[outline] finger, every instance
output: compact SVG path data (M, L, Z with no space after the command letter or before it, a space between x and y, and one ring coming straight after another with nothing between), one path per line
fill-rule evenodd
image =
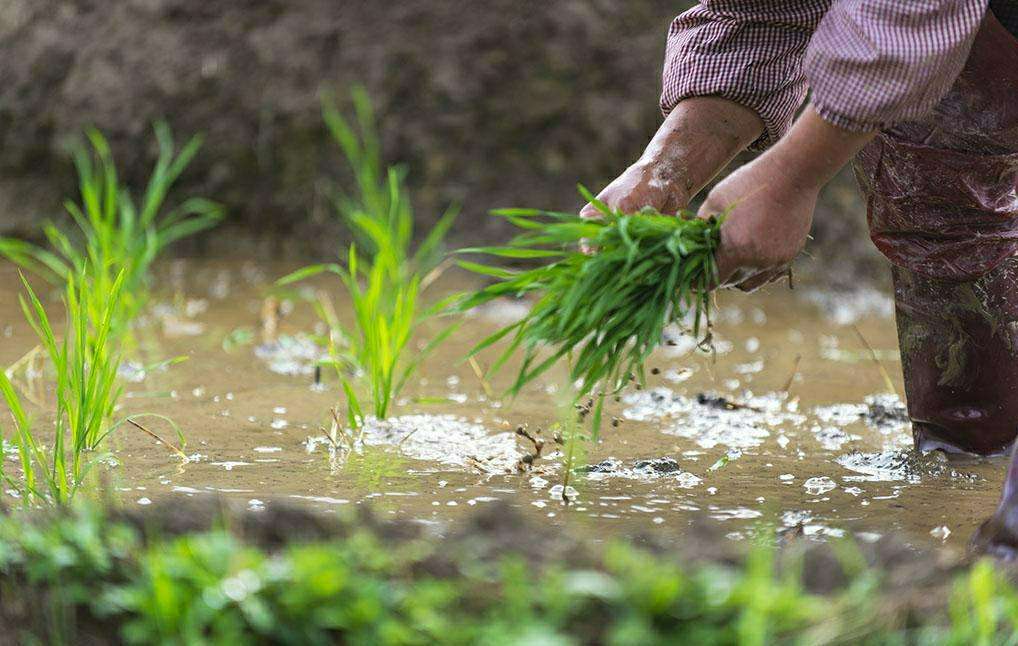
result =
M735 285L735 287L741 291L748 293L752 292L772 282L774 282L787 275L787 267L763 271L754 276Z
M722 230L722 238L719 246L714 253L717 269L716 280L711 284L711 289L732 287L753 277L758 273L758 269L743 265L740 261L729 254L730 244L726 245L724 228Z
M726 213L731 210L731 205L723 204L717 199L713 198L709 194L707 199L703 202L697 211L697 216L702 219L706 219L719 216Z
M600 217L601 213L590 203L588 203L580 210L579 215L582 218L595 219Z
M600 218L602 214L591 203L587 203L579 213L579 217L587 219L596 219ZM586 239L581 239L579 246L581 253L588 255L592 255L596 252L596 248L590 244L590 241Z

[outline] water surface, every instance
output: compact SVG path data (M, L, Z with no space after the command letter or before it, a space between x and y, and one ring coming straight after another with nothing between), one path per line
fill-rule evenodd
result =
M946 460L915 455L901 405L859 335L871 346L897 392L902 392L891 302L876 289L838 294L776 286L761 295L723 294L715 326L716 354L702 353L676 331L648 364L648 387L628 390L608 408L602 440L589 448L582 470L569 481L573 503L564 505L562 460L552 437L561 406L563 373L553 372L514 401L498 397L511 376L510 370L486 386L462 358L471 345L525 310L525 304L509 302L474 313L457 336L431 357L385 421L369 423L357 453L343 461L322 438L331 421L330 408L342 404L336 379L326 372L316 386L314 364L322 350L313 340L322 330L308 301L319 289L331 295L342 318L346 315L336 285L324 279L266 301L272 281L294 266L237 261L176 260L161 267L151 310L139 330L133 365L125 366L124 414L153 413L172 417L187 435L187 463L141 432L125 429L112 441L118 467L110 471L125 503L140 505L178 496L223 495L257 510L282 500L327 510L366 503L381 513L444 527L448 520L500 499L552 524L575 524L595 537L634 536L661 525L678 534L692 521L706 516L724 524L733 541L770 527L823 539L848 533L869 540L889 532L905 534L914 543L960 549L995 504L1005 465L1003 459ZM35 346L17 305L17 272L11 264L0 264L0 364L11 365ZM547 446L531 465L521 460L534 446L514 431L521 426ZM144 365L181 354L187 361L165 369L143 370ZM31 370L14 375L30 391L39 388ZM155 419L142 421L169 441L171 431ZM438 285L434 293L464 286L451 277ZM47 407L30 406L42 427ZM438 326L429 326L418 341L418 348Z

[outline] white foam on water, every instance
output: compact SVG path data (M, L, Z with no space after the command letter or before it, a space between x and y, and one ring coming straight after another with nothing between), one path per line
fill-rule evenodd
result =
M758 518L764 515L760 511L742 507L728 509L712 509L710 515L711 518L722 521L738 519L745 520Z
M870 287L863 287L848 291L809 289L802 292L802 297L819 308L828 320L838 325L849 325L865 318L892 318L894 311L894 301L891 295L883 291Z
M324 496L309 496L293 494L289 496L291 498L332 505L343 505L351 503L346 499L341 499Z
M785 424L798 425L806 419L802 414L784 410L785 396L777 394L753 397L738 401L738 405L730 410L709 402L702 403L696 398L676 394L669 388L657 388L649 391L640 391L626 395L623 400L627 407L623 412L623 416L633 421L649 421L666 418L674 418L676 423L662 428L664 433L694 440L699 447L709 449L720 446L732 449L745 449L759 446L772 434L770 429Z
M836 463L858 475L842 476L844 481L852 482L869 481L880 482L903 481L909 483L918 483L921 479L921 472L916 463L915 455L905 451L885 451L877 453L856 452L840 456L834 459Z
M813 426L811 432L823 448L829 451L835 451L839 450L847 443L861 439L859 435L851 435L836 426Z
M444 465L473 470L478 464L493 472L511 472L524 454L517 444L516 435L508 432L493 433L483 426L452 415L426 415L422 414L396 417L385 420L369 419L363 428L363 440L366 445L396 446L402 454L414 459L434 462Z
M811 495L821 495L834 489L838 486L830 477L824 476L815 476L804 481L803 486L807 493Z
M265 362L269 370L278 374L294 376L311 375L319 361L328 358L326 350L317 344L306 335L302 334L292 335L281 335L275 342L259 345L254 348L254 353L256 357Z

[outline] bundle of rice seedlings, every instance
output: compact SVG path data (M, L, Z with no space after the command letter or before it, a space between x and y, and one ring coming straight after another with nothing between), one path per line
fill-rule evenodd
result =
M710 289L718 275L714 254L719 244L722 217L698 218L690 212L668 215L648 210L629 215L609 208L581 187L581 193L599 210L600 219L583 219L576 215L531 209L512 209L493 211L524 231L506 246L463 249L460 253L481 253L503 258L535 260L545 263L529 269L515 270L463 261L459 263L463 268L498 280L460 301L457 308L463 312L500 297L537 296L526 318L501 329L472 348L471 356L507 337L512 340L488 371L494 374L516 351L522 351L522 366L509 392L514 395L561 359L569 358L571 379L578 382L578 399L597 394L593 410L594 435L599 428L604 396L617 391L634 379L644 382L644 362L661 341L664 327L672 323L684 324L701 344L710 344ZM580 249L585 244L597 250L590 254Z

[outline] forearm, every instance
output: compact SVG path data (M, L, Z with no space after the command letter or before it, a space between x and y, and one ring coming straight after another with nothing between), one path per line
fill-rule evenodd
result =
M750 145L761 150L776 142L787 130L808 92L800 63L814 31L833 0L787 0L783 2L762 2L758 0L701 0L674 20L669 30L662 76L661 108L667 115L681 102L693 97L723 97L751 109L762 119L764 127L760 137Z
M851 160L857 152L875 136L876 132L854 132L835 126L821 118L813 107L809 106L802 113L784 138L762 156L761 162L778 174L780 180L790 183L798 190L817 190L833 178L835 174Z
M681 192L680 201L687 202L697 193L740 152L758 138L764 129L764 123L754 111L737 103L717 97L693 97L682 101L672 110L637 163L652 175L648 181L670 186L676 191Z

